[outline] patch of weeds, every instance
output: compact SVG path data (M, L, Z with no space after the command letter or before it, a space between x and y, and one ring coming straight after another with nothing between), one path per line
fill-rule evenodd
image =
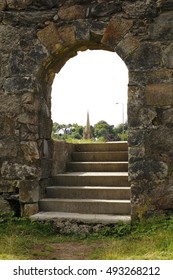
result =
M101 228L98 232L97 234L100 236L107 236L122 237L127 235L131 233L131 225L126 223L120 222L119 222L116 224L107 225Z

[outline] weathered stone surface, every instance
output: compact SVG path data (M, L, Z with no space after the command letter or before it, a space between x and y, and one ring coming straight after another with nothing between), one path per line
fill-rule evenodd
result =
M38 125L27 124L23 124L21 125L20 126L20 140L23 141L35 141L39 139L38 130Z
M173 127L173 108L169 109L164 110L162 114L163 122L165 124L169 127Z
M39 210L37 203L29 203L36 201L38 186L35 182L40 180L48 182L51 176L63 171L73 148L64 144L54 148L54 156L51 141L52 122L51 117L51 86L56 72L58 72L70 58L75 56L77 52L89 49L101 49L117 52L126 64L129 70L128 113L129 157L129 166L130 182L132 189L131 195L132 217L154 213L161 213L168 207L172 210L173 184L173 116L172 86L173 52L173 4L171 0L137 0L133 1L123 0L112 1L98 0L1 0L0 7L0 165L1 171L0 190L5 198L12 199L18 192L15 185L21 181L33 181L33 189L29 184L23 185L19 191L23 215L29 215Z
M39 198L39 184L37 180L22 180L24 181L20 181L18 185L19 191L19 201L23 203L31 203L38 202Z
M23 180L28 179L35 179L39 178L41 174L40 173L40 169L35 167L22 164L14 163L10 163L7 161L5 161L2 165L1 172L2 178L9 180L15 180L19 179Z
M66 21L74 20L78 19L85 18L86 10L86 8L81 5L73 5L75 6L67 7L63 7L59 9L58 14L59 18L63 20L68 20Z
M153 157L156 156L158 156L158 151L161 155L163 153L167 153L167 154L170 158L170 153L173 152L172 140L172 136L173 130L167 127L161 126L155 130L149 130L146 135L145 138L146 138L145 143L146 141L146 150L149 150L148 154L152 153L153 150Z
M112 2L107 1L106 2L102 2L94 5L93 6L91 9L89 16L96 17L96 18L101 17L109 16L115 13L123 11L122 10L121 3L118 1L115 2L117 3L110 1Z
M52 51L56 48L57 49L61 49L62 47L62 41L58 32L58 29L55 23L51 22L50 24L43 29L38 32L37 34L38 38L43 45L50 51Z
M1 114L4 113L8 114L10 113L15 114L19 114L20 110L20 98L16 95L0 95L0 110Z
M142 161L136 162L132 164L131 165L129 169L129 180L131 181L144 179L142 180L148 180L152 181L157 180L161 180L165 179L168 175L168 167L166 163L157 161L148 160L144 160Z
M8 201L4 200L4 199L0 194L0 212L10 212L11 210L11 209L10 205Z
M34 1L32 0L6 0L8 7L12 9L17 9L21 10L24 9Z
M82 41L84 40L89 41L90 37L90 32L92 32L92 30L90 26L89 22L84 21L86 22L81 21L83 20L79 20L74 23L75 28L75 32L76 40L78 41Z
M0 193L17 193L18 187L17 189L18 181L19 180L6 180L1 178L0 183Z
M5 9L7 5L6 0L1 0L0 7L0 11L6 10Z
M147 105L160 106L168 106L173 105L173 85L171 84L152 84L146 86L145 97L146 103Z
M166 48L163 53L163 57L164 65L168 68L173 68L173 43L172 43L167 47Z
M34 203L32 204L26 204L22 205L22 213L21 213L23 217L30 217L30 216L35 214L37 213L39 209L38 207L38 203Z
M5 93L8 94L6 93L16 94L28 92L36 92L37 88L35 80L32 77L28 76L24 77L20 76L22 77L15 77L7 78L4 84Z
M7 25L2 25L1 23L0 28L0 42L1 42L0 46L0 50L13 50L11 49L16 48L19 41L19 34L17 28Z
M138 0L136 1L130 1L132 3L128 3L130 2L128 1L123 1L123 10L131 17L136 18L136 15L138 18L142 18L153 17L157 16L158 12L157 5L157 1L153 1L147 0L149 1L142 1Z
M32 162L36 160L40 159L40 155L39 153L38 146L37 142L31 141L27 142L21 142L21 147L24 154L25 159L29 162Z
M161 49L159 44L153 43L143 43L133 54L127 57L127 59L125 59L125 61L130 70L144 70L149 69L156 68L161 66Z
M173 22L173 13L171 12L165 12L167 13L163 13L156 19L155 19L154 23L150 25L149 30L149 35L152 40L158 40L162 41L167 40L172 40L173 38L173 28L172 30Z
M53 144L53 148L52 165L52 176L56 175L57 173L61 173L65 171L66 164L69 160L72 152L74 148L73 144L67 143L64 141L54 141Z
M143 71L130 71L129 74L129 84L136 85L137 85L156 84L161 82L159 81L161 81L165 83L171 83L173 80L172 74L172 70L163 68L163 69Z
M124 37L117 46L115 50L116 50L116 51L119 55L121 57L126 57L130 55L132 53L140 46L140 42L137 39L130 35L128 35Z
M145 147L132 147L134 148L129 148L129 159L128 157L129 163L133 163L134 161L138 161L143 159L145 156Z
M160 2L158 4L162 11L173 10L173 1L171 0L163 0L165 1L160 0L156 2Z
M62 27L58 28L55 24L56 23L51 22L49 25L42 30L37 33L37 35L39 39L49 51L61 50L63 46L63 44L66 44L67 42L74 43L75 41L75 34L74 27L69 25L70 26Z
M105 31L102 41L102 43L114 49L116 46L127 33L131 27L133 23L131 20L126 20L119 17L115 18L117 19L112 19L109 23Z
M19 145L20 144L16 143L15 139L13 140L9 139L8 142L4 140L0 140L0 153L1 157L16 157L19 149Z

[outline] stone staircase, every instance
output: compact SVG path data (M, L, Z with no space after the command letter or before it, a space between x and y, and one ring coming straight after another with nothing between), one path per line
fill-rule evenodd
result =
M58 174L51 179L51 186L46 188L46 198L39 200L39 208L40 212L31 217L35 219L57 219L59 218L79 220L90 223L114 223L120 220L122 221L129 222L131 209L130 202L130 189L128 181L128 149L127 142L118 142L83 144L75 144L74 152L72 154L72 161L67 164L67 172L63 174Z

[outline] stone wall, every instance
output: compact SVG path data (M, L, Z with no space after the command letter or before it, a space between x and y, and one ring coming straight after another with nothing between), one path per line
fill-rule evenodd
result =
M40 194L40 185L46 184L51 173L52 159L52 149L51 132L52 128L51 113L51 87L55 73L59 72L68 59L76 55L78 51L84 51L88 49L100 49L115 52L123 59L129 70L128 115L129 125L129 176L132 189L131 197L133 218L170 211L173 209L173 113L173 77L172 73L173 63L173 1L169 0L110 0L66 0L0 0L0 7L0 163L0 200L1 208L7 209L17 201L20 203L22 215L28 215L38 211L38 201Z

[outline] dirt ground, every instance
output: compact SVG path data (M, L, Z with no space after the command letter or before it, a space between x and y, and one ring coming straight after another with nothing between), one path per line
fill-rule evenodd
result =
M62 243L58 243L46 245L44 246L39 244L34 246L33 251L33 259L38 259L37 256L39 256L39 259L60 260L90 260L92 255L97 249L102 247L104 245L97 242L95 242L92 244L83 244L75 242L64 242Z

